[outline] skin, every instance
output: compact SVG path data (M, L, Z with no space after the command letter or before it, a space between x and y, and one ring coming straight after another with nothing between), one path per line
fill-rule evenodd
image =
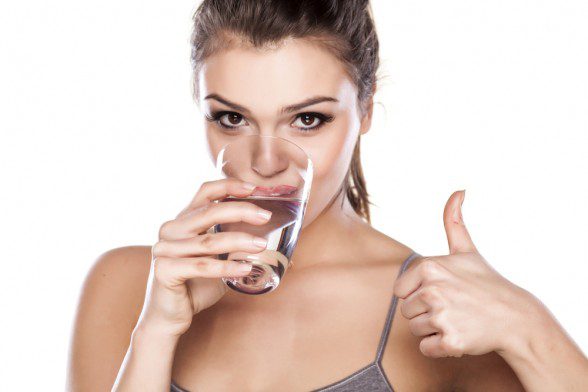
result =
M243 276L247 272L236 272L236 263L215 260L214 255L231 251L260 251L249 234L239 233L206 234L206 229L217 223L243 220L256 226L266 223L258 208L247 202L217 203L210 202L228 195L245 196L252 192L239 180L223 180L205 183L177 217L161 225L157 244L113 249L100 256L89 273L81 295L73 333L68 372L69 391L168 391L171 379L187 390L234 390L253 391L272 390L289 391L312 390L340 380L373 361L392 294L401 297L381 365L396 390L417 391L507 391L578 390L587 383L587 359L539 301L529 293L497 274L476 250L461 217L462 190L451 194L443 215L450 255L418 258L400 278L396 279L401 264L413 249L375 230L355 213L340 190L358 136L367 132L371 124L371 100L365 113L358 110L357 90L336 58L308 40L289 40L277 48L262 51L238 45L207 58L199 76L200 106L204 116L215 110L235 110L208 95L213 94L250 109L231 119L241 128L228 131L214 122L203 120L212 158L227 140L250 133L280 136L299 144L314 161L315 176L305 219L291 267L277 290L258 296L247 296L228 289L219 278L223 276ZM297 115L308 111L330 114L334 120L307 134L294 127L318 123L311 118L305 125ZM316 96L330 96L337 101L322 102L282 116L279 109ZM267 167L276 167L280 162L268 160Z

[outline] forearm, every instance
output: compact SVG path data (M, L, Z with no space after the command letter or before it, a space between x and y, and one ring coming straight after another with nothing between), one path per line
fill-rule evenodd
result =
M133 333L131 338L131 342L126 354L114 385L111 391L116 392L138 391L169 392L170 388L173 360L178 338L162 334L158 334L138 327Z
M517 333L513 333L512 338L506 348L498 352L514 371L526 390L530 392L579 391L585 390L588 383L588 359L544 305L537 301L534 315Z

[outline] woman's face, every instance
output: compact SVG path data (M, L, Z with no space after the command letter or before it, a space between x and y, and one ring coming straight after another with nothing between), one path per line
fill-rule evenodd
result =
M241 46L222 51L207 58L202 67L198 78L199 100L198 104L203 114L207 139L211 157L215 158L224 146L242 136L255 134L276 136L290 140L304 150L313 163L314 173L310 195L303 226L310 224L329 204L343 183L359 133L365 133L369 129L371 118L371 104L366 116L360 117L357 99L357 89L346 73L343 64L325 49L303 39L292 39L283 42L277 49L259 50ZM266 168L283 176L293 175L294 171L285 170L283 157L273 156L266 148L261 154ZM256 183L255 178L249 177L250 182ZM289 184L287 177L282 183Z

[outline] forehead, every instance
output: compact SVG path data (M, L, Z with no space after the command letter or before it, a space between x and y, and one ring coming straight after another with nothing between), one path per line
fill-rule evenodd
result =
M271 108L303 100L311 96L320 95L332 96L342 100L349 99L354 89L343 64L325 48L304 39L289 39L276 48L261 49L239 46L218 52L205 60L199 75L199 89L201 99L211 92L217 93L235 102L260 109L264 107Z

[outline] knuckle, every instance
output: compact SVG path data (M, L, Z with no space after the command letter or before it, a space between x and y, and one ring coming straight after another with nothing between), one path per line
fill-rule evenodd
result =
M431 326L436 329L441 330L443 330L445 326L445 320L443 316L441 314L437 313L430 316L429 321Z
M195 208L190 214L190 216L186 222L188 226L187 230L191 234L198 234L195 227L203 224L207 225L214 220L213 210L216 206L216 203L211 203Z
M158 236L160 239L167 238L170 232L170 230L173 220L168 220L161 225L159 229Z
M437 304L441 300L442 294L438 286L429 284L425 286L420 289L420 293L419 295L422 301L430 305Z
M436 261L429 259L425 259L421 264L421 270L422 276L426 278L429 277L435 277L439 273L440 267L437 261Z
M165 251L167 245L167 241L163 240L161 240L157 242L152 246L152 255L153 257L157 257L163 255Z
M200 260L197 265L197 267L201 273L211 273L215 274L220 273L223 271L223 265L224 263L219 262L215 262L207 260Z
M206 260L202 259L198 259L193 262L192 267L197 274L203 274L207 272L210 269L209 264Z
M164 282L168 280L169 274L171 259L164 257L155 257L153 260L153 272L155 280L159 282Z
M464 354L463 346L462 342L460 338L454 334L447 334L442 337L440 343L441 347L448 355L456 357L460 357Z
M219 208L220 205L216 203L209 203L199 207L196 211L196 213L205 219L210 219L214 213L217 208Z
M427 259L421 265L421 273L422 279L424 283L437 282L445 279L445 269L439 261L435 260Z
M205 181L201 183L199 188L197 192L198 193L205 192L211 185L213 181Z
M201 248L205 251L211 251L214 247L216 241L215 238L214 234L210 233L206 233L199 236Z

